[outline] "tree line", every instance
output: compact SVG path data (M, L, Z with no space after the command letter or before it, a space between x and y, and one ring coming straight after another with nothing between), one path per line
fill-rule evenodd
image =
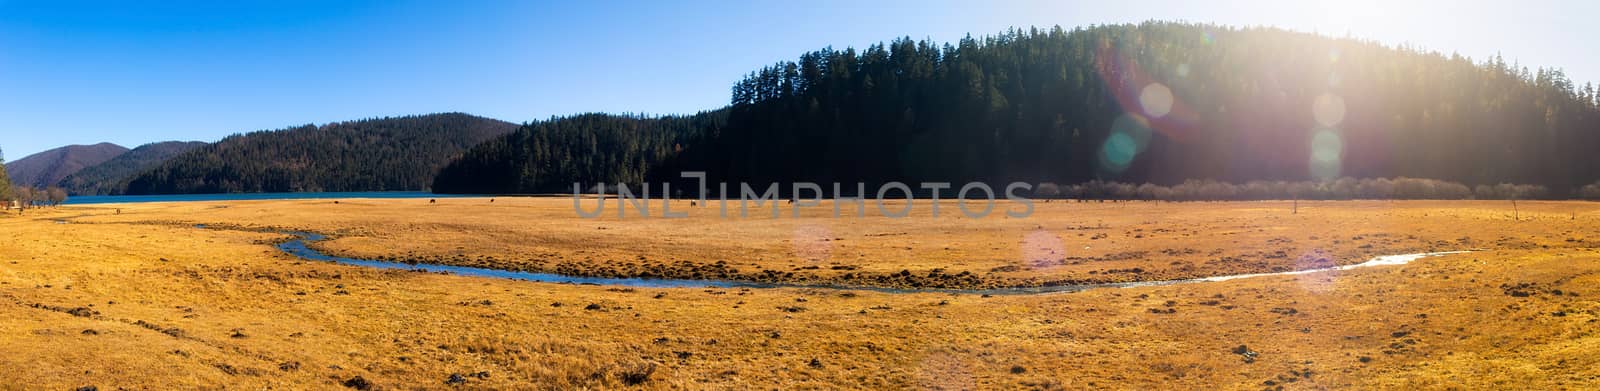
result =
M1580 198L1592 200L1600 200L1600 182L1596 182L1596 183L1584 186L1580 191Z
M1600 160L1588 158L1589 149L1600 144L1600 96L1591 85L1578 86L1557 69L1530 69L1497 57L1481 59L1268 28L1236 28L1204 24L1152 22L1140 24L1021 30L945 43L904 38L858 50L825 48L755 71L732 86L730 102L712 128L683 130L664 158L618 160L631 152L628 139L659 147L656 134L627 127L607 127L604 146L572 134L544 138L524 150L587 151L601 156L512 152L503 141L471 150L472 167L499 166L497 171L444 170L436 189L510 193L570 190L571 182L612 182L644 176L649 182L675 180L679 170L706 171L713 180L759 184L800 181L880 184L889 181L914 182L1144 183L1175 189L1192 180L1220 183L1337 183L1343 178L1428 178L1461 186L1435 186L1437 197L1478 196L1481 185L1497 195L1502 182L1542 186L1547 197L1583 195L1600 172ZM584 118L557 118L525 127L535 139L542 128L582 133ZM542 167L589 167L549 176Z
M1097 179L1172 184L1195 178L1225 181L1334 179L1340 177L1420 177L1476 184L1523 182L1567 190L1595 181L1600 162L1586 157L1600 141L1600 112L1593 86L1577 87L1558 70L1529 70L1495 57L1478 63L1463 57L1271 29L1242 29L1182 23L1148 23L1079 29L1013 30L992 37L963 39L954 45L904 39L858 51L824 49L759 70L734 86L729 126L702 153L685 155L723 177L753 182L804 179L819 181L1047 181L1073 183ZM1319 156L1336 160L1336 171L1316 173Z
M552 118L525 124L512 133L489 140L473 148L441 170L433 183L433 191L445 193L548 193L571 192L573 183L643 183L650 171L682 151L683 145L719 131L726 118L725 110L685 116L650 116L626 114L618 115L594 113Z
M43 206L57 206L63 203L67 198L67 192L63 189L58 187L38 188L29 185L13 186L4 164L5 161L3 151L0 151L0 209L10 209L14 207L21 209Z
M273 192L405 191L427 190L436 172L471 146L516 129L515 124L459 113L380 118L296 127L230 136L218 142L183 153L129 179L126 194L159 194Z
M85 168L62 179L57 185L63 188L71 195L117 195L125 193L128 185L138 174L156 167L175 156L206 145L204 142L184 142L171 141L146 144L133 149L116 157L96 165Z
M13 188L4 200L7 209L14 207L25 209L49 206L50 207L58 206L65 202L69 197L66 191L59 187L38 188L24 185Z
M1033 197L1089 200L1234 201L1255 200L1468 200L1522 200L1566 197L1553 193L1545 186L1507 183L1471 187L1455 182L1418 178L1381 178L1359 179L1346 177L1328 181L1267 181L1259 180L1238 184L1208 180L1188 180L1172 186L1101 181L1097 180L1074 185L1060 185L1053 183L1041 183L1034 190ZM1574 195L1583 198L1600 199L1600 193ZM1600 191L1600 183L1586 186Z

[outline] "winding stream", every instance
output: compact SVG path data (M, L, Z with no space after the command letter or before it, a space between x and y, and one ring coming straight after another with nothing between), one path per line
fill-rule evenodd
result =
M309 243L328 239L324 235L307 232L283 232L296 237L276 246L279 250L303 259L385 269L416 270L479 277L504 278L540 282L629 287L661 288L812 288L873 291L892 293L914 293L931 292L1008 295L1082 291L1086 289L1174 285L1187 283L1216 282L1257 277L1294 275L1380 266L1402 265L1421 258L1471 252L1467 251L1453 251L1380 256L1358 264L1282 272L1229 275L1191 279L1098 284L978 289L912 289L827 285L785 284L716 280L583 277L548 273L528 272L433 264L414 264L340 257L324 254L309 247Z

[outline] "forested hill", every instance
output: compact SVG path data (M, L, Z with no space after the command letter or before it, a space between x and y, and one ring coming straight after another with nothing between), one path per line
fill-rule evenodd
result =
M104 162L127 152L127 148L111 143L101 143L90 145L71 145L40 152L5 164L10 176L11 183L16 186L29 186L39 188L54 186L62 179L88 167Z
M311 125L231 136L220 141L179 155L132 179L127 188L127 194L335 191L398 191L427 189L437 170L472 146L515 129L516 124L459 113L439 114L372 119L334 123L318 126Z
M65 189L70 195L112 195L124 193L128 183L135 175L152 168L181 153L206 145L206 143L194 141L189 142L170 141L153 143L137 147L102 163L85 168L59 182L59 186Z
M1499 58L1478 59L1272 29L1155 22L1076 29L1027 29L945 44L904 39L863 49L822 49L760 70L734 85L725 123L705 137L681 143L682 150L652 171L651 177L674 178L678 169L708 170L712 181L912 182L917 181L1011 181L1073 183L1095 180L1172 184L1188 179L1247 180L1326 180L1342 177L1423 177L1473 184L1534 183L1562 192L1598 179L1600 160L1589 156L1600 143L1600 112L1592 86L1576 86L1558 70L1530 70ZM570 179L505 171L505 178L477 178L483 186L506 190L571 188ZM540 166L564 164L557 155L496 154L509 165ZM616 171L640 169L620 166L579 179L587 183L621 177ZM474 159L493 160L494 151L483 150Z
M680 152L683 144L692 142L717 131L726 120L725 110L686 116L647 117L634 115L584 114L529 123L510 134L496 138L475 147L440 172L433 185L433 191L448 193L542 193L570 191L573 182L641 183L648 171Z

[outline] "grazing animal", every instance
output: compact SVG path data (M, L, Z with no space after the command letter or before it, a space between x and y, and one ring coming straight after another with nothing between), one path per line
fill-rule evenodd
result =
M434 204L436 203L436 199L430 199L430 204Z
M489 201L490 203L494 203L495 201L492 197Z
M690 201L690 206L693 207L697 206L697 201L693 200Z

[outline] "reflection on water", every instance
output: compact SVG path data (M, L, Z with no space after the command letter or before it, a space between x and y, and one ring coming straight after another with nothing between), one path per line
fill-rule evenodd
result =
M1195 279L1198 281L1213 282L1255 277L1281 275L1296 275L1337 270L1346 270L1363 267L1402 265L1418 259L1426 257L1465 253L1470 251L1450 251L1446 252L1423 253L1381 256L1359 264L1285 272L1271 273L1246 274L1210 277Z

